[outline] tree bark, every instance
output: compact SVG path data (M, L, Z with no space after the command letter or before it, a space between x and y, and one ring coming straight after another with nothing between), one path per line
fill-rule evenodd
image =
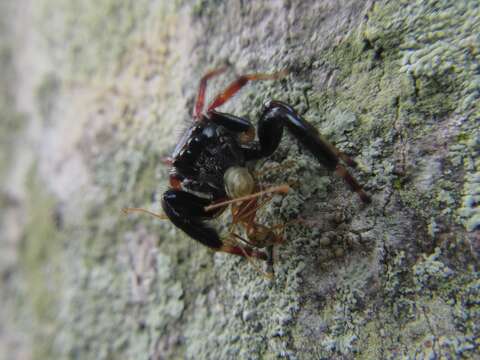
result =
M480 283L477 263L480 247L480 106L480 7L477 1L340 1L250 1L42 0L0 1L0 60L1 172L0 285L0 352L9 358L152 359L447 359L479 357ZM339 178L325 170L292 136L286 135L276 153L254 165L256 171L287 162L289 166L268 175L270 185L295 184L288 195L275 197L259 214L262 222L275 224L297 219L285 228L285 245L275 247L275 280L267 280L246 259L210 252L167 222L140 215L122 216L121 208L132 206L160 211L159 200L167 188L169 168L160 161L169 155L191 118L198 82L205 72L228 63L230 72L209 82L209 99L239 74L290 70L283 80L254 82L220 110L257 121L264 101L270 98L290 103L332 143L358 160L359 167L352 171L372 197L373 203L364 206ZM225 215L214 225L225 231L229 218Z

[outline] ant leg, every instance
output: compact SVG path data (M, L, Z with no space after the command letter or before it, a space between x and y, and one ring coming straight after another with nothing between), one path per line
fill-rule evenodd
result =
M272 278L275 276L274 269L274 249L273 245L271 245L267 247L267 257L268 257L266 261L267 263L267 271L266 269L267 274L271 274Z
M222 68L215 69L207 73L201 78L198 91L196 102L194 110L194 118L197 119L199 118L202 112L204 104L207 82L210 78L214 77L222 73L227 69L226 67L222 67Z
M261 260L267 260L267 254L261 251L254 250L249 248L245 248L241 246L231 245L224 245L218 249L213 249L220 252L224 252L235 255L250 258L257 258Z
M249 256L265 260L267 255L262 252L251 249L243 249L238 246L226 244L220 238L218 234L215 230L204 223L204 221L215 217L218 213L205 210L210 201L180 190L170 189L164 193L162 201L162 207L166 215L173 224L184 232L190 237L215 251L225 252L236 255L245 256L245 252Z
M160 163L165 166L172 166L174 161L172 156L165 156L160 158Z
M252 242L248 241L249 245L257 248L260 243L262 247L266 245L281 244L284 242L282 233L283 234L285 228L289 222L283 224L279 224L269 227L260 224L255 221L257 211L266 205L272 198L271 193L269 196L259 202L255 199L251 199L244 202L237 206L232 206L232 222L236 225L240 225L244 227L248 237Z
M206 112L209 112L222 105L232 97L244 86L250 81L265 80L272 80L276 79L281 78L287 75L287 71L282 71L271 74L260 73L243 75L239 77L234 81L218 95L208 107Z
M152 216L156 217L163 220L167 220L169 218L164 214L155 213L146 209L140 208L123 208L122 211L125 215L127 215L132 212L140 212L145 213Z
M244 255L249 262L257 272L263 276L265 278L269 280L272 280L274 276L273 267L273 260L270 253L265 254L266 256L265 260L267 263L267 272L263 271L260 267L252 258L247 252L247 249L240 246L240 248L244 253ZM240 240L240 241L250 245L248 241L239 235L235 233L231 233L232 238ZM266 251L270 251L270 247L266 249L268 250ZM270 266L270 262L272 262L272 266Z
M269 156L277 149L283 134L283 128L285 127L316 157L319 162L345 179L352 191L356 192L364 203L368 203L371 201L368 195L364 191L361 186L343 165L339 164L339 159L343 160L348 164L354 162L348 156L342 153L333 145L326 140L318 131L318 130L296 113L293 108L286 104L278 101L269 101L266 105L258 126L259 146L255 148L244 148L244 153L247 161Z
M260 202L255 198L246 201L239 204L238 206L232 205L232 218L233 223L250 223L248 222L254 223L254 221L257 211L266 205L272 198L272 196L268 196Z
M269 188L263 191L258 192L256 193L241 197L213 204L205 207L204 211L210 211L224 206L225 205L241 202L270 193L286 193L288 192L290 188L289 186L285 184L286 185L281 185Z

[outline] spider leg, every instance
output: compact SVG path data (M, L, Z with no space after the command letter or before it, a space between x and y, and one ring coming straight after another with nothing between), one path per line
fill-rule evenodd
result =
M250 142L254 140L255 136L255 129L253 125L249 120L242 118L236 116L231 114L222 113L211 109L208 113L208 118L215 123L222 126L235 133L238 133L239 135L238 139L241 144L245 144Z
M199 119L203 109L205 98L205 97L207 82L210 78L214 77L224 72L227 68L226 67L222 67L213 70L207 73L201 78L198 91L196 102L194 110L194 117L195 119Z
M228 244L221 240L216 230L208 226L204 221L214 218L219 213L205 210L210 201L199 197L181 190L170 189L164 193L162 201L162 207L166 215L173 224L184 232L190 237L215 251L224 252L236 255L243 256L247 255L253 257L263 260L267 260L267 255L263 252L251 249L244 249L238 246Z
M239 77L235 80L226 88L211 102L207 109L207 113L222 105L231 98L244 86L250 81L265 80L272 80L284 77L288 73L285 71L281 71L276 73L268 74L263 73L249 74L243 75Z
M266 105L258 126L259 146L251 148L244 148L244 153L247 160L253 160L269 156L277 149L283 134L283 128L286 127L317 159L322 164L330 170L334 171L343 178L352 191L356 192L364 203L368 203L371 201L369 196L365 193L362 187L357 181L339 161L342 160L351 165L355 165L354 161L344 154L322 136L318 130L296 113L294 109L287 104L277 101L269 101Z
M345 181L351 189L353 191L357 193L362 201L365 203L370 203L371 201L370 197L366 194L362 187L354 177L348 171L342 164L337 164L335 169L335 173L339 176L344 178Z
M236 133L240 133L249 131L254 130L253 124L249 120L242 118L236 116L231 114L219 112L215 110L208 111L208 118L215 123L219 125L223 126L229 130Z

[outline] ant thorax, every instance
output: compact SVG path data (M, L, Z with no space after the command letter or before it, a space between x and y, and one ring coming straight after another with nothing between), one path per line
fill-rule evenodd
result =
M228 168L224 175L225 190L229 198L236 198L252 194L255 189L255 183L252 176L246 167L234 166Z

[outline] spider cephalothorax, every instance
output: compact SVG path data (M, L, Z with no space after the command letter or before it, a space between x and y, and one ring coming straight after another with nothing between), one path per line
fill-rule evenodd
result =
M274 79L284 76L285 72L270 74L253 74L240 76L213 100L205 112L203 110L207 80L221 73L225 69L217 69L206 74L201 80L194 113L194 122L182 136L169 161L172 166L170 177L170 189L163 194L162 206L166 216L175 225L191 237L214 250L265 260L269 257L261 248L283 241L277 230L281 226L269 227L256 223L256 211L269 200L263 196L277 192L285 192L289 190L287 185L264 189L260 188L246 167L247 163L272 155L279 145L285 127L316 157L319 162L345 179L350 188L358 194L364 203L370 202L370 198L341 162L354 167L355 162L323 138L315 128L298 114L290 105L277 101L267 101L257 127L258 141L255 141L255 129L251 121L229 114L219 112L215 110L241 89L248 81ZM229 206L232 206L232 223L228 238L221 238L215 229L206 223L217 216ZM237 226L244 227L246 238L232 230Z
M199 196L211 199L225 198L224 175L229 168L245 166L245 157L239 144L236 135L220 124L215 124L208 116L203 116L198 122L194 123L190 129L186 131L187 136L182 139L172 155L172 169L170 177L170 182L173 188L180 188L185 191L198 194Z

